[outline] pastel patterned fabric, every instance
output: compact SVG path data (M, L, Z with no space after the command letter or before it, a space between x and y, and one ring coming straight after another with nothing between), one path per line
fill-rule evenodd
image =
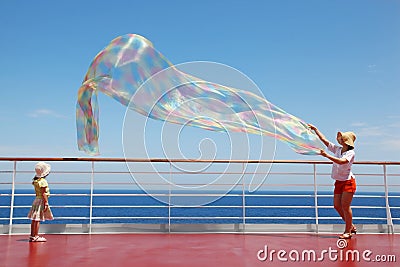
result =
M99 109L97 101L97 93L101 92L113 98L130 109L150 118L178 124L192 126L214 131L242 132L270 136L287 143L296 153L312 155L318 154L323 147L317 136L309 130L305 122L274 105L264 98L244 89L233 88L203 80L181 71L170 62L159 52L155 49L150 41L141 36L133 34L128 34L116 38L96 56L91 64L78 93L76 116L78 148L91 155L99 154L98 142L99 134Z

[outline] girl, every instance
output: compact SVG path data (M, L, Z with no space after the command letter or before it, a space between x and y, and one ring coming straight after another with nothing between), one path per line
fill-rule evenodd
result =
M45 238L38 235L40 223L40 221L53 220L53 216L48 203L48 198L50 195L50 191L47 182L45 178L50 172L51 166L44 162L38 162L35 166L35 170L36 174L33 180L32 185L34 186L36 197L28 214L28 216L31 220L31 234L29 240L31 242L44 242L47 240Z
M356 187L355 177L351 170L352 165L355 157L354 146L354 142L356 139L356 135L352 132L337 132L337 142L341 145L339 146L335 145L326 139L324 135L312 124L308 124L309 128L314 131L323 143L327 146L328 150L334 154L334 156L328 154L323 150L320 151L320 155L327 158L333 162L331 178L336 179L334 193L334 207L346 224L344 233L338 238L349 239L357 231L352 222L352 213L351 204Z

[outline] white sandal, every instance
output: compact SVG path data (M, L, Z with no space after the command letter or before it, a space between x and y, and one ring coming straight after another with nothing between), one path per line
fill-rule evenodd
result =
M351 233L344 233L338 237L340 238L338 239L351 239L352 235Z
M47 241L46 238L39 236L32 237L32 235L29 240L29 242L45 242Z

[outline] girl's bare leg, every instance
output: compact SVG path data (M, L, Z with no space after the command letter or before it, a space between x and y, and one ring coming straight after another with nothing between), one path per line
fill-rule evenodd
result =
M37 223L35 231L35 236L38 236L39 235L39 231L40 221L37 221Z
M31 235L30 233L31 237L33 237L35 236L35 222L33 219L31 222Z
M36 221L32 220L31 223L31 236L33 237L38 236L39 229L40 223L40 221Z

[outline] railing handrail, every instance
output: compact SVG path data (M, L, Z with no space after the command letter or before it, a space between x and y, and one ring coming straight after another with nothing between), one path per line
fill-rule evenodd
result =
M80 181L70 182L57 182L53 184L84 184L90 186L90 194L53 194L63 196L84 195L90 197L90 203L86 205L54 205L58 208L71 208L80 207L89 208L89 216L79 216L73 217L61 216L57 219L89 219L89 233L92 232L93 221L108 219L131 219L135 218L144 219L167 219L168 231L171 231L171 220L186 220L197 219L201 221L211 219L240 219L244 232L246 228L247 220L262 219L286 219L290 220L305 219L314 220L317 234L321 220L332 219L337 219L337 217L328 217L318 210L332 207L326 205L318 204L319 198L328 196L320 192L319 186L331 186L331 184L317 183L317 177L331 175L327 172L317 172L317 166L333 164L329 161L309 160L235 160L225 159L213 160L150 158L119 158L81 157L77 158L69 157L0 157L0 162L10 161L13 166L12 170L0 171L0 173L13 175L10 182L1 182L0 184L11 184L11 193L2 194L11 197L10 206L0 206L0 208L10 208L10 218L1 218L9 220L9 235L13 231L13 220L20 221L27 218L19 217L14 217L14 209L30 207L26 205L15 205L14 201L15 197L28 195L15 192L15 186L31 184L27 182L20 182L16 181L16 175L29 173L25 170L18 170L17 163L22 162L46 161L53 162L86 162L90 164L90 170L80 171L73 170L67 171L56 170L52 173L75 174L90 174L90 178L85 182ZM297 197L309 197L315 203L298 206L294 205L253 205L245 197L250 196L245 189L247 182L242 175L239 182L233 184L227 183L214 184L218 186L239 186L236 193L229 196L237 196L242 198L241 203L233 205L218 205L211 208L242 208L242 215L220 216L214 217L193 215L185 216L171 213L172 209L186 208L191 206L172 205L170 201L172 197L191 197L220 195L211 193L198 193L172 192L171 188L159 195L169 197L168 204L159 207L168 208L168 216L148 216L124 217L116 216L112 217L94 216L92 208L111 208L128 207L132 208L155 207L159 206L149 205L94 205L93 197L110 196L140 196L144 194L130 194L116 193L102 194L95 191L93 186L98 185L114 184L118 181L108 182L95 181L95 175L111 174L148 173L168 174L173 182L174 176L183 173L172 169L174 162L193 164L191 163L199 163L242 164L241 171L228 172L227 174L258 174L289 175L305 175L313 177L313 181L309 183L267 183L269 187L278 187L293 186L300 188L304 186L313 186L313 190L309 190L309 194L251 194L251 197ZM393 218L391 209L398 211L400 207L394 206L390 203L389 198L400 198L389 194L389 177L400 177L400 172L396 170L389 173L386 167L390 165L400 166L400 162L390 161L358 161L353 164L383 166L383 172L378 171L362 173L366 176L383 176L383 184L376 182L360 185L365 187L374 186L383 186L384 190L383 195L362 195L356 197L379 197L385 199L385 205L352 206L356 208L371 208L386 209L386 219L379 215L371 217L360 216L355 218L362 220L367 219L374 221L379 220L385 220L390 232L395 233L393 222L400 220L397 215ZM143 172L139 170L129 171L96 170L97 163L114 162L161 163L169 165L169 170L149 172ZM260 216L248 214L246 209L254 208L314 208L315 215L295 216ZM314 169L307 171L287 171L261 172L250 170L245 170L245 164L306 164ZM202 185L195 182L179 183L187 186ZM217 171L196 173L197 174L221 174ZM400 184L391 182L391 186L399 188ZM158 183L145 183L140 185L159 185Z
M116 158L102 157L0 157L0 161L69 161L104 162L158 162L162 163L175 162L184 163L182 162L191 163L235 163L280 163L303 164L332 164L332 161L310 160L258 160L248 159L244 160L230 159L184 159L176 158L178 159L158 158L124 158L114 157ZM352 164L369 165L400 165L400 161L356 161Z

